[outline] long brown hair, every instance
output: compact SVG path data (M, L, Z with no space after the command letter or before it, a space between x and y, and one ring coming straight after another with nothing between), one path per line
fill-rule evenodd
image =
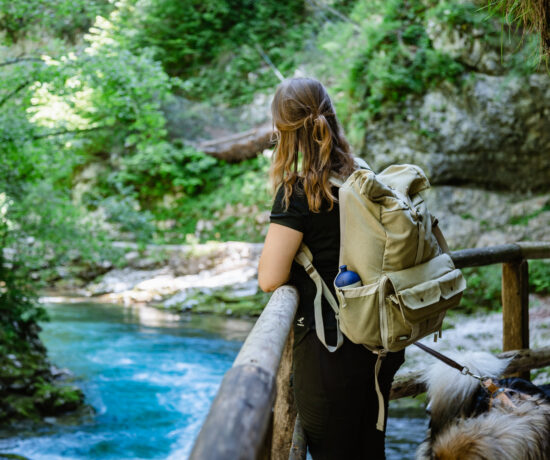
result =
M309 210L319 213L324 198L328 203L331 210L337 198L332 194L329 180L330 174L334 173L345 178L354 171L354 164L349 145L343 134L332 103L324 87L319 81L309 78L292 78L282 82L277 89L271 105L273 120L278 139L270 174L274 190L284 186L284 203L287 208L293 187L298 178L302 179L304 191L308 201ZM299 168L299 154L302 155L301 168Z

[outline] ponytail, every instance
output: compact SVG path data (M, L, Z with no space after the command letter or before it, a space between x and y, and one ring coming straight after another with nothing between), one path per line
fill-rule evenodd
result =
M274 123L278 131L278 141L270 174L275 191L281 184L285 189L284 203L287 208L294 184L298 178L303 179L304 191L307 197L309 209L314 212L319 212L324 199L328 202L330 211L337 199L332 193L329 179L332 172L346 178L355 168L349 145L343 135L331 102L325 89L316 79L297 78L284 81L277 90L272 103L272 108ZM298 152L302 153L301 171L298 171Z

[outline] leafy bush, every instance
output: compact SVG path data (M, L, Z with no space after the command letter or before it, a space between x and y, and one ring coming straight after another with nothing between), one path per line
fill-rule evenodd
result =
M30 0L21 1L0 0L0 30L5 30L7 44L12 44L24 37L39 35L41 30L48 29L54 36L70 39L74 39L77 33L89 28L94 17L105 13L110 7L108 0Z
M263 52L285 74L292 71L297 65L296 55L309 35L307 28L309 18L303 0L291 0L287 2L242 0L193 0L182 2L175 0L154 0L147 2L120 2L120 17L116 32L118 39L128 49L136 53L143 48L155 49L155 56L170 75L179 77L184 81L178 88L186 98L197 100L208 99L216 104L221 102L236 105L250 101L256 91L272 87L278 82L277 77L262 56Z
M326 80L335 96L336 108L345 125L346 131L353 145L358 148L363 146L365 125L378 116L388 116L387 108L398 106L409 97L423 93L445 80L460 84L462 75L467 68L460 60L435 49L427 33L432 23L436 21L439 26L463 33L469 37L478 36L490 48L510 51L500 64L512 71L525 74L534 72L535 64L531 35L523 47L518 46L518 34L504 38L503 26L504 20L500 15L490 16L486 9L472 2L458 2L439 0L375 0L367 2L356 2L350 13L350 22L327 23L318 37L318 46L323 52L319 57L320 61L316 68L316 73Z
M500 265L490 265L488 266L467 268L463 269L463 273L467 281L467 288L458 309L470 313L482 310L488 311L492 311L501 309L501 269Z
M501 295L502 270L501 265L491 265L488 266L468 268L462 269L468 285L460 305L459 309L468 312L473 312L481 310L492 311L500 310L502 306ZM541 260L529 260L529 291L543 295L550 294L550 262Z
M137 195L142 203L151 203L165 196L167 192L181 193L187 196L193 196L199 193L206 186L211 169L218 163L216 159L190 147L177 148L172 144L163 141L158 143L139 146L136 153L123 158L121 162L121 170L115 173L111 180L134 186L137 191Z
M535 293L547 295L550 294L550 262L543 260L530 260L529 263L529 279L530 291Z
M167 206L158 206L153 211L158 221L168 219L175 221L175 226L167 231L159 231L165 241L182 242L191 235L193 240L204 242L210 240L244 240L254 242L263 241L262 231L265 227L265 222L257 221L261 214L270 208L271 196L267 183L269 160L262 156L236 164L229 164L221 161L209 170L205 188L195 196L183 195Z
M319 36L319 46L331 56L325 60L329 66L320 70L329 73L334 79L331 85L336 95L337 109L343 117L350 139L355 146L361 146L365 123L379 113L385 105L398 103L412 94L418 94L446 79L454 80L465 68L451 57L434 50L426 31L426 15L436 2L393 0L387 1L378 0L369 2L357 2L350 16L355 23L329 24Z

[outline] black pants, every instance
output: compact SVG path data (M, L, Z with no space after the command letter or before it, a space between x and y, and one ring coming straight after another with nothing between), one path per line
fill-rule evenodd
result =
M329 352L318 339L313 329L294 346L294 391L298 414L307 437L309 450L314 460L374 460L385 459L384 444L385 432L377 431L376 424L378 413L378 398L375 390L374 371L377 356L363 346L355 344L346 339L340 349L333 353ZM394 375L404 360L404 350L396 353L389 353L384 359L379 375L379 383L385 402L385 412L387 420L388 399Z

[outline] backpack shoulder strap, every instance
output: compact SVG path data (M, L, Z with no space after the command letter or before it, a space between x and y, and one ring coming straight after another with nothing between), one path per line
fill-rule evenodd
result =
M303 266L306 272L316 285L316 293L314 301L314 308L315 326L317 335L322 344L326 347L328 351L333 352L337 350L343 343L343 335L340 329L339 322L339 305L326 284L312 264L313 258L312 253L306 245L302 243L294 261ZM325 337L325 333L322 312L322 294L326 298L335 314L337 326L337 343L335 346L327 345Z
M354 157L354 162L356 166L360 169L367 169L372 171L372 169L368 164L366 161L359 157L355 156Z
M431 216L432 220L432 224L431 227L432 233L435 237L441 249L444 253L450 254L450 251L446 240L438 224L438 219L433 216Z
M366 161L359 157L353 157L355 165L357 169L363 169L372 170L368 164L367 165ZM340 187L344 184L345 180L341 179L343 178L334 173L331 173L329 180L332 184L338 187Z

